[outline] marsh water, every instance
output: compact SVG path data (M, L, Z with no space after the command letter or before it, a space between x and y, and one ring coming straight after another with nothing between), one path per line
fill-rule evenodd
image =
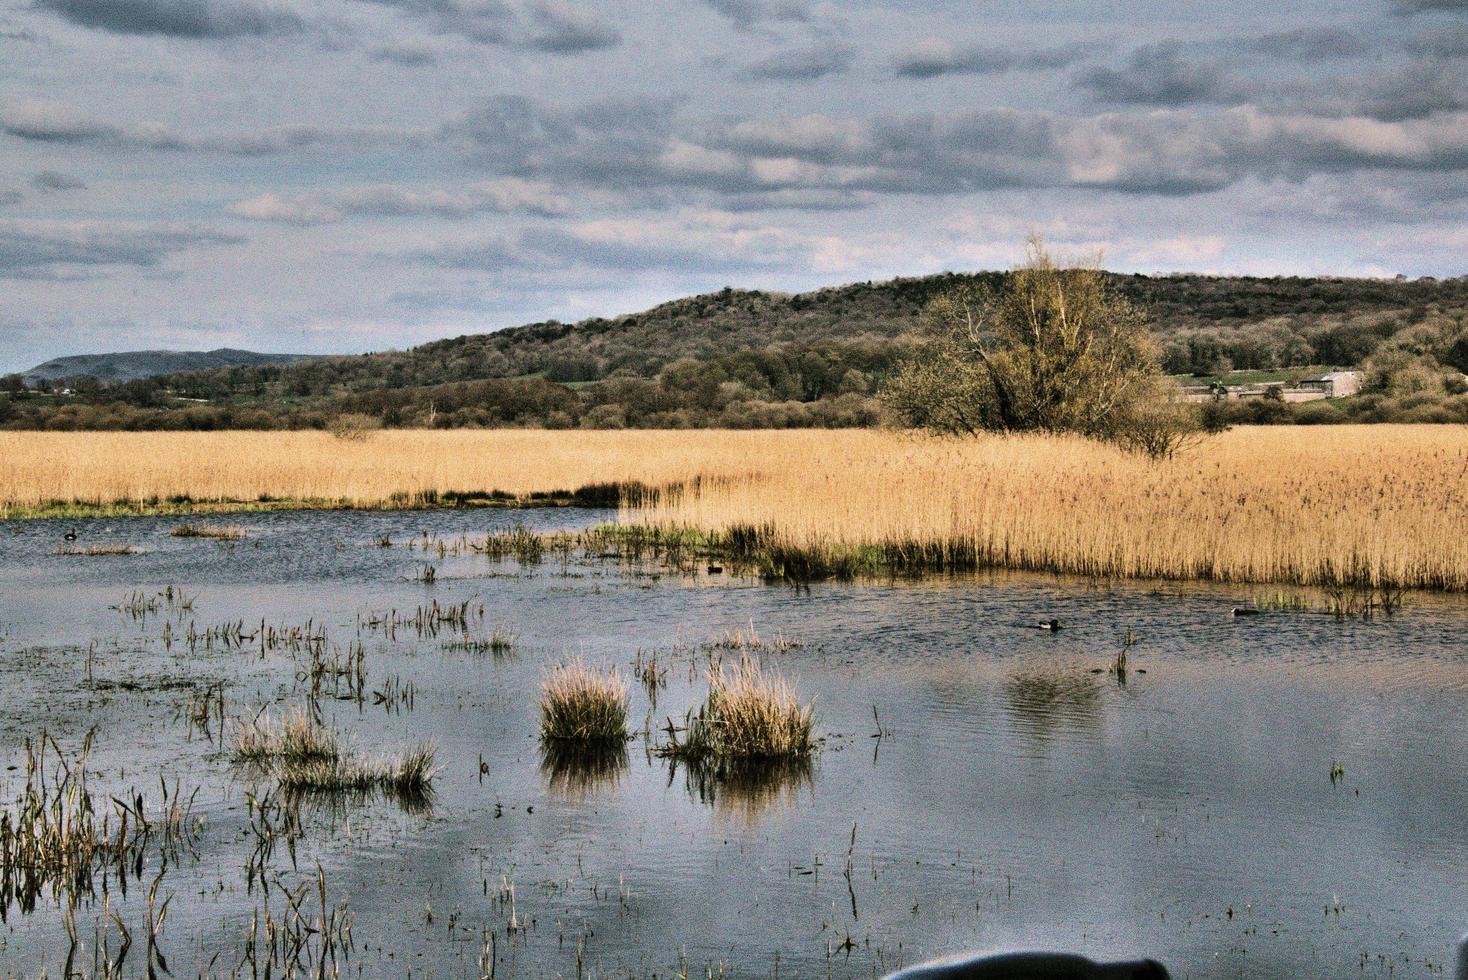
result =
M975 949L1037 947L1161 959L1177 977L1439 976L1468 920L1467 604L1452 597L1413 596L1398 615L1364 621L1299 610L1233 617L1265 588L1098 582L1001 574L789 587L697 568L684 574L589 559L499 560L439 544L524 524L535 530L580 528L615 514L547 510L264 514L188 520L245 529L241 541L170 537L177 517L0 523L0 801L13 802L25 784L24 738L46 731L69 754L94 730L89 779L96 798L158 798L161 778L193 795L190 840L171 855L149 852L104 898L136 939L128 970L142 971L147 886L172 899L157 942L175 976L243 972L245 937L271 895L245 874L257 839L249 799L270 792L268 777L232 763L228 739L189 720L205 690L222 690L226 721L301 704L307 673L289 650L208 640L212 626L325 628L332 649L362 649L362 690L337 682L317 701L326 721L368 755L431 738L440 768L428 800L370 796L305 801L293 860L282 844L267 861L266 879L288 889L322 875L332 904L346 900L353 931L344 972L369 976L871 976L933 956ZM758 656L814 699L823 746L811 769L723 785L703 783L647 751L701 695L709 659L737 655L759 633ZM569 656L630 671L638 652L667 671L655 694L632 683L634 738L625 756L583 765L541 753L536 698L545 669ZM70 947L57 898L47 892L28 913L10 904L0 936L0 975L60 975ZM91 966L105 904L100 890L78 900L79 962ZM470 600L468 623L426 630L379 621ZM75 557L59 550L122 543L134 554ZM496 628L516 635L510 652L476 652ZM1131 633L1126 676L1109 669Z

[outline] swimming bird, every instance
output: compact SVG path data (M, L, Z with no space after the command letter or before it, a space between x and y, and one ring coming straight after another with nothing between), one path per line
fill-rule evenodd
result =
M1061 629L1061 625L1057 619L1051 619L1046 621L1042 621L1037 624L1037 627L1042 630L1057 631Z
M1243 616L1250 616L1259 615L1261 611L1256 608L1246 607L1234 607L1231 614L1236 617Z
M77 540L77 534L73 531L67 531L63 536L64 540L70 542Z

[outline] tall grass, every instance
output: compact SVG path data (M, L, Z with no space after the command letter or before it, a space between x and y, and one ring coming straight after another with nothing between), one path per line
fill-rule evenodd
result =
M514 498L610 483L672 488L642 498L626 519L751 538L774 572L994 566L1104 576L1203 578L1232 581L1468 589L1468 433L1449 426L1243 427L1212 438L1176 459L1156 464L1105 446L1068 437L1024 436L947 440L876 431L685 432L383 431L367 443L342 442L322 433L0 433L0 516L15 516L56 502L190 508L239 502L326 501L362 506L405 506L496 491Z
M577 659L553 668L544 679L540 701L542 740L578 743L604 743L626 740L629 703L627 681L614 670L596 671Z

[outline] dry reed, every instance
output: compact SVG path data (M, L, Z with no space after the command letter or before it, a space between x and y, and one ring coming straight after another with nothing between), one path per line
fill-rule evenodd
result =
M368 443L343 442L321 433L0 433L0 517L37 512L51 503L199 508L265 501L334 502L360 506L409 506L469 491L524 497L603 483L674 487L628 515L633 520L699 528L715 534L754 527L766 556L797 571L806 559L917 568L1005 567L1089 575L1468 589L1468 433L1451 426L1244 427L1208 439L1181 457L1159 464L1078 438L1033 436L945 440L874 431L687 432L383 431Z
M317 723L302 710L295 709L278 722L265 712L241 723L233 741L236 760L268 764L279 760L287 762L330 761L338 759L342 754L338 738L333 731Z
M592 669L578 659L553 668L544 679L540 703L542 740L587 743L623 741L627 738L628 682L614 670L603 672Z
M675 740L663 747L662 753L697 766L734 769L751 764L808 759L816 749L813 734L814 707L809 703L801 703L792 685L777 673L764 671L757 660L746 653L732 670L721 663L709 669L709 693L696 713L689 712L682 741Z

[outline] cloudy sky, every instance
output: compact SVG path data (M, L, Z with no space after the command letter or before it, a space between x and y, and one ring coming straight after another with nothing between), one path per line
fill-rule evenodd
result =
M1411 276L1468 274L1468 0L1077 0L912 0L903 4L780 0L0 0L0 371L64 353L154 347L354 353L536 320L629 312L672 297L731 285L793 290L868 278L1011 265L1032 228L1063 249L1103 249L1112 269Z

